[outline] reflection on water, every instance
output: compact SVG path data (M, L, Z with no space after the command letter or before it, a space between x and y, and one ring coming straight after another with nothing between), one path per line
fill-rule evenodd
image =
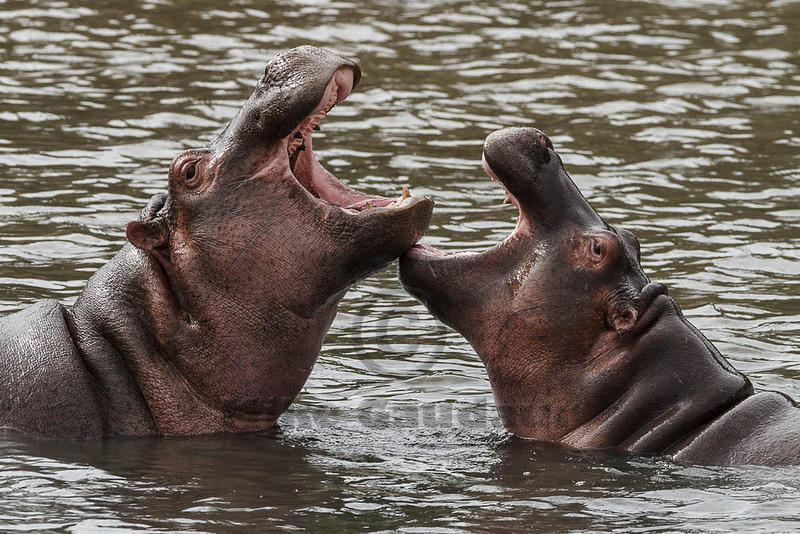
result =
M792 1L548 2L308 2L291 3L211 2L4 2L0 3L0 310L8 313L44 297L73 303L89 275L112 256L124 240L122 229L149 196L165 188L167 166L177 151L207 143L241 105L271 54L309 41L359 58L365 75L357 91L328 117L314 140L321 161L339 177L365 191L398 193L404 184L438 202L427 241L447 250L481 250L502 239L514 227L514 209L502 206L503 192L480 171L481 142L494 128L531 124L548 132L580 188L609 222L635 231L643 243L643 262L652 279L666 281L690 318L762 389L779 389L800 399L800 208L800 46L800 3ZM786 531L800 525L797 469L707 468L676 465L659 459L567 451L508 437L494 414L488 382L478 359L460 336L433 321L400 287L392 267L360 283L345 299L310 381L275 435L56 444L9 439L0 443L0 523L19 530L74 529L216 532L254 527L428 531L577 530Z

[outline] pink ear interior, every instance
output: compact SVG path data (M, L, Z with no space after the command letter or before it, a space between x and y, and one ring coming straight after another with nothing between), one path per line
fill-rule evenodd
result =
M156 220L147 222L137 221L129 222L126 226L126 235L128 240L135 246L143 251L150 252L154 249L164 245L166 241L166 236L161 221Z
M612 325L618 334L621 335L631 329L636 323L638 316L637 310L630 306L626 306L621 310L616 312L613 317Z

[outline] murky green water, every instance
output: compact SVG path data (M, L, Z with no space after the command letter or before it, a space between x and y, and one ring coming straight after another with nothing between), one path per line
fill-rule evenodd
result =
M0 2L0 311L8 313L46 296L72 303L92 273L123 244L123 228L150 195L165 189L167 164L178 151L207 143L244 101L269 56L308 41L360 59L365 76L355 94L327 118L314 146L325 165L350 184L370 192L398 192L404 184L438 202L427 240L446 250L482 250L512 230L516 213L480 169L481 142L491 130L510 125L535 125L550 134L578 185L608 222L634 230L643 242L643 262L652 279L666 282L690 318L761 389L778 389L800 399L800 3L794 1L534 2L214 2L156 1ZM0 528L9 530L214 532L310 529L423 532L568 531L726 531L782 532L800 528L800 469L686 467L660 459L565 451L508 437L494 413L488 382L477 358L463 338L435 322L399 287L394 266L360 283L345 299L309 383L274 435L112 441L97 443L41 443L5 437L0 442Z

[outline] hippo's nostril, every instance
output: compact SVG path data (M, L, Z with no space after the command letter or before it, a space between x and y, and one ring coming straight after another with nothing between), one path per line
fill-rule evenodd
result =
M542 150L546 150L548 147L547 138L543 136L539 137L538 142Z
M547 148L553 149L553 145L549 138L546 135L542 134L538 136L535 142L538 145L536 150L538 158L544 163L546 164L550 162L550 153Z
M543 152L549 149L554 150L553 144L549 137L545 134L539 131L536 141Z
M279 64L284 62L284 59L282 55L278 55L274 57L267 63L267 64L264 71L264 78L266 78L268 74L274 65Z
M258 123L259 128L263 130L267 128L269 120L269 115L268 111L264 109L259 112Z

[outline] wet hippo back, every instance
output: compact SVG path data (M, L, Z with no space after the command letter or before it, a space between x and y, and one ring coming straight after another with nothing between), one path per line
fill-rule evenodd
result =
M670 452L676 460L710 464L746 464L795 465L800 463L800 413L795 403L786 395L776 392L762 392L749 397L673 448Z
M72 438L86 438L102 434L102 412L96 396L91 377L70 334L66 319L66 311L57 301L45 300L21 311L0 319L0 358L4 363L3 371L0 375L0 427L18 429L39 436L51 436L56 429L62 436Z

